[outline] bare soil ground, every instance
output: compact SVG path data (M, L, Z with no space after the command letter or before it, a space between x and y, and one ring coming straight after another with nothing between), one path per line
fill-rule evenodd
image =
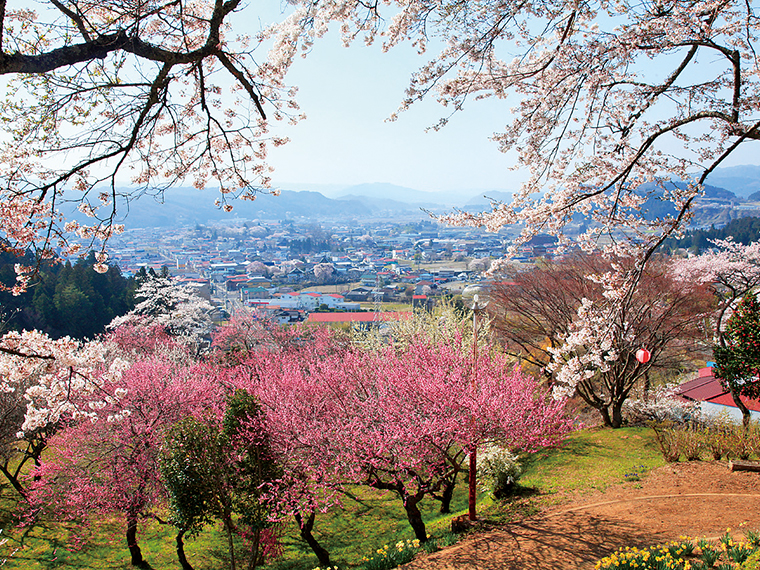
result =
M542 510L539 514L511 524L490 528L487 524L452 547L416 559L402 568L406 570L532 570L536 569L590 570L599 559L624 546L648 546L685 536L717 538L730 528L733 536L741 536L744 529L760 530L760 473L742 471L730 472L726 463L714 462L673 463L654 470L640 481L617 484L601 492L595 491L577 496L560 497L558 503Z

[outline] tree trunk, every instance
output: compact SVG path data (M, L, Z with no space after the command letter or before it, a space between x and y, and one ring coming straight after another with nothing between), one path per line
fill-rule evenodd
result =
M236 570L235 550L234 549L233 534L231 520L227 520L227 517L225 517L224 524L227 535L229 555L230 557L230 570Z
M28 499L27 493L25 489L21 484L17 476L8 469L6 465L0 465L0 472L8 481L13 487L24 499Z
M612 423L609 411L604 405L597 407L597 408L600 413L602 417L603 425L606 427L612 427Z
M251 544L251 548L248 566L248 570L255 570L259 563L262 562L261 557L260 547L261 539L261 530L260 529L252 531Z
M451 512L450 507L456 484L456 480L458 473L455 472L450 480L446 480L443 484L441 499L440 513L447 514Z
M185 533L185 530L179 530L176 536L176 549L179 563L180 563L182 570L195 570L192 566L188 561L185 554L184 547L184 542L183 537Z
M614 401L611 406L612 412L611 423L611 427L616 429L621 427L623 423L622 410L623 401L621 400L620 402Z
M128 513L127 516L127 523L126 536L128 548L131 556L131 564L136 567L143 568L151 568L144 559L142 555L141 550L137 542L137 528L138 520L136 514Z
M315 519L315 514L313 510L305 521L298 511L294 516L300 530L301 537L305 540L317 557L319 562L320 566L331 567L329 552L321 546L313 535L312 532Z
M412 528L416 538L422 543L426 543L428 539L424 522L420 511L417 505L421 499L413 496L404 497L404 507L406 511L408 520Z
M468 495L468 512L469 520L473 521L477 520L476 510L477 492L477 473L476 469L477 465L477 447L473 445L470 447L469 460Z
M614 429L622 427L622 403L618 404L614 402L608 405L604 405L596 406L596 409L601 413L604 427L610 427Z
M745 434L746 434L748 430L750 425L751 417L750 411L741 399L739 392L735 389L730 390L733 400L742 413L742 422Z

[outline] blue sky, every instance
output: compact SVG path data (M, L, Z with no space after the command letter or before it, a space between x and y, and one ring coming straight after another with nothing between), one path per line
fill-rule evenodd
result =
M276 129L291 138L291 142L270 153L271 164L275 166L274 183L288 189L295 189L306 184L350 185L364 183L385 182L427 191L478 190L516 190L528 175L508 169L516 162L514 153L501 154L489 137L509 122L510 110L517 101L491 100L471 101L439 132L425 131L448 111L431 99L399 115L398 121L389 123L384 120L397 109L412 72L427 61L427 56L420 56L407 44L383 54L379 45L367 47L359 42L349 48L343 47L336 32L317 41L312 53L307 58L296 61L289 77L290 83L299 86L298 100L307 118L296 126ZM759 145L747 144L742 147L722 165L760 164Z
M367 47L359 44L344 49L336 33L332 33L317 42L308 58L296 61L289 77L290 83L299 86L298 101L307 118L294 127L276 129L291 138L291 143L270 152L271 163L275 167L274 182L288 187L295 183L352 185L361 183L386 182L426 191L457 190L517 189L522 179L508 169L515 157L500 153L489 137L507 121L510 104L504 101L474 101L462 112L454 116L445 128L438 132L425 130L447 113L447 109L430 99L401 114L396 122L385 122L386 118L398 108L412 72L427 60L409 46L401 46L383 54L379 45Z

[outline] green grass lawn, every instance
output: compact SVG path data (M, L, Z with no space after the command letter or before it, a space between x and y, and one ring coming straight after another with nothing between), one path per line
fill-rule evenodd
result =
M603 490L612 484L635 481L648 471L665 463L654 439L652 430L648 428L622 428L617 430L607 429L591 429L574 432L565 441L561 447L540 452L523 458L524 475L521 480L522 485L538 488L542 493L552 493L561 491L576 492L592 489Z
M495 501L484 493L479 498L479 518L498 523L526 516L554 502L566 492L580 493L617 484L633 484L649 470L664 464L649 429L625 428L617 430L600 429L579 431L570 435L562 446L522 457L524 473L515 497L505 501ZM16 501L12 490L7 486L2 489L1 538L9 539L0 546L0 567L16 570L51 569L56 568L131 569L122 522L116 518L92 521L84 527L41 519L32 529L19 529L15 515ZM370 556L382 545L413 538L400 500L393 494L358 488L352 490L361 502L346 498L342 509L335 508L317 517L313 533L331 555L332 560L341 570L361 567L362 556ZM146 560L156 569L180 568L176 558L173 529L147 520L139 534L139 541ZM226 547L221 527L213 527L185 543L188 558L197 570L213 570L226 568ZM266 567L272 570L310 570L318 565L317 559L298 534L294 522L287 521L283 538L284 556ZM427 499L421 504L429 534L435 538L445 536L449 530L451 517L467 511L466 483L461 477L452 505L452 514L440 515L438 502Z

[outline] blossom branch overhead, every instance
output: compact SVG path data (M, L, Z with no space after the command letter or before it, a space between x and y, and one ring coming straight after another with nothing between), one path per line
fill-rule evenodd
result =
M49 0L41 5L38 13L3 3L2 20L3 52L0 56L0 73L10 78L0 114L8 138L0 148L3 176L0 191L0 214L4 222L0 239L3 249L19 254L34 248L42 258L76 253L80 246L70 240L74 235L105 253L105 241L123 228L120 223L132 198L146 193L159 194L174 185L190 182L199 189L215 184L221 192L219 204L229 210L228 195L252 199L260 192L269 192L271 168L266 163L267 147L288 142L269 133L270 120L299 120L298 107L283 80L288 68L256 63L253 52L265 49L263 36L230 38L231 18L242 9L240 0L190 3L181 0L137 6L115 2ZM83 224L66 219L67 203L76 201L92 221Z

